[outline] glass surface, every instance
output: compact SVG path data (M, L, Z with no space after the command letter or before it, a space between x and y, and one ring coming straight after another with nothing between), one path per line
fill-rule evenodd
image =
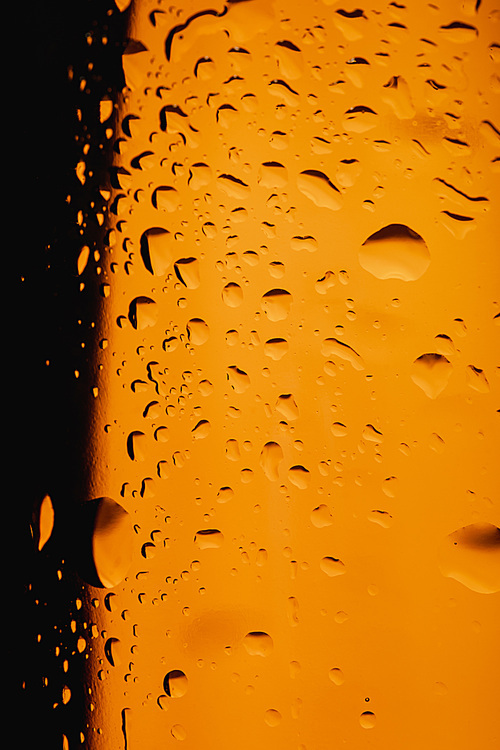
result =
M113 148L113 160L103 184L102 240L93 244L84 233L73 264L83 295L89 286L100 293L99 312L92 332L95 372L87 400L91 421L85 456L86 500L72 533L81 599L73 630L84 690L77 700L66 685L56 711L80 699L86 711L73 741L61 730L62 747L102 750L224 749L331 750L335 748L492 750L498 745L500 570L498 451L499 297L500 11L496 2L375 2L362 6L330 0L161 3L141 0L118 10L128 17L122 91L100 100L99 119ZM39 506L35 542L42 556L58 512L48 496ZM91 169L84 148L75 169L83 186Z

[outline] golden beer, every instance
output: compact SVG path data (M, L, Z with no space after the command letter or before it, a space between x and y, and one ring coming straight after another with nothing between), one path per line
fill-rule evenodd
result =
M83 580L82 615L74 627L84 668L85 717L73 741L62 731L61 746L109 750L217 749L330 750L336 748L493 750L498 744L500 564L498 470L499 171L500 11L495 2L374 3L364 6L332 0L249 0L206 5L194 0L177 5L141 0L127 8L129 42L123 53L124 86L116 102L103 96L99 114L114 144L100 247L82 241L74 266L82 284L98 285L102 301L94 332L99 345L90 405L88 495L76 566ZM50 500L43 500L39 516L42 552L53 527ZM83 152L77 172L84 182L88 166Z

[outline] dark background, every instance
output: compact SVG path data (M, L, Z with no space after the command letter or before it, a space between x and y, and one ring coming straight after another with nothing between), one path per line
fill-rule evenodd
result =
M5 71L7 136L5 165L11 163L5 226L13 224L13 234L4 234L4 251L14 259L13 294L4 291L4 323L13 319L13 354L5 344L4 365L7 389L5 403L14 407L6 446L14 444L12 477L14 533L8 532L7 561L14 573L14 612L8 626L13 627L17 706L11 718L15 723L11 742L17 747L62 748L65 733L70 748L81 747L80 732L86 733L83 656L75 647L85 625L75 603L84 590L72 555L79 532L79 507L87 498L89 417L96 374L96 335L91 323L97 320L100 298L96 262L91 258L82 278L77 275L77 258L83 244L103 252L105 233L94 216L105 203L98 190L108 185L114 138L108 139L99 120L99 101L105 94L115 100L123 85L121 55L125 45L128 11L121 14L111 0L29 0L14 10ZM47 493L55 506L56 523L51 539L39 553L31 532L32 514ZM82 157L84 143L90 143L85 186L76 178L75 166ZM69 686L73 697L66 705L62 705L62 686ZM83 236L77 222L78 211L82 211L86 225ZM11 452L7 451L7 468L11 470Z

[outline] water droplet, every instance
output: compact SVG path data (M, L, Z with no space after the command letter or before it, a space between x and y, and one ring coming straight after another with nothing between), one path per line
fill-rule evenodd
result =
M367 424L364 428L362 434L363 439L372 442L379 443L383 441L383 437L382 433L375 429L372 424Z
M274 322L286 319L290 311L292 300L292 296L288 291L281 289L273 289L264 294L261 300L261 307L265 312L269 320Z
M194 540L199 549L217 549L222 546L224 539L223 535L218 529L206 529L200 530L196 533Z
M495 593L500 591L500 529L495 525L488 523L473 523L449 534L441 546L439 557L439 569L444 576L455 579L471 590L480 593Z
M184 672L180 670L171 670L166 675L163 682L164 689L167 695L173 698L178 698L184 696L188 689L188 680Z
M184 741L187 737L187 732L185 728L180 724L176 724L172 726L170 731L173 738L180 741Z
M339 686L343 684L345 680L344 674L340 668L334 667L329 672L329 678L335 685Z
M392 517L387 511L379 510L372 510L368 515L368 520L369 520L379 525L383 528L390 528Z
M336 422L332 424L331 429L332 434L336 437L343 437L347 436L348 432L347 428L344 424L339 422Z
M199 262L197 258L191 257L177 260L174 265L174 268L176 275L183 284L189 289L197 289L200 285L200 275Z
M200 420L192 430L192 434L194 439L202 439L207 437L210 433L211 429L211 423L207 420Z
M490 389L488 381L484 373L484 371L471 365L468 365L466 371L466 377L468 386L474 390L480 393L488 393Z
M372 712L368 711L364 712L360 715L360 723L362 727L366 729L370 729L374 728L376 721L376 715Z
M261 165L259 173L259 184L263 187L270 189L282 189L288 184L288 174L286 168L281 163L275 162L266 162Z
M229 382L231 388L237 393L244 393L250 386L250 379L247 373L235 366L231 366L227 368L227 379Z
M159 227L154 227L145 231L142 235L140 240L141 256L147 270L152 274L156 276L164 276L166 273L172 261L172 252L171 247L172 237L168 231Z
M378 279L388 279L393 278L410 281L419 279L427 269L430 263L430 254L426 244L422 237L405 225L399 224L391 224L371 235L362 245L359 252L359 260L362 267Z
M266 341L264 347L264 354L269 357L275 361L279 361L281 358L287 354L289 347L288 343L285 339L281 338L274 338Z
M288 473L288 477L291 483L300 489L307 489L309 483L310 473L308 469L301 465L291 466Z
M276 405L276 410L289 421L293 421L297 419L299 415L298 407L292 394L283 394L279 396Z
M49 495L45 495L41 502L38 514L38 549L40 552L49 539L52 533L54 525L54 510L51 499Z
M147 437L142 431L134 431L128 436L127 443L127 452L132 461L144 461L147 454Z
M152 205L160 211L171 213L176 211L180 205L180 196L175 188L168 186L160 186L153 191L152 198ZM162 274L154 274L158 276Z
M282 718L280 712L275 709L268 709L265 713L265 722L268 726L273 727L277 727L280 723Z
M434 399L446 388L453 368L448 359L441 355L434 353L427 353L417 358L413 364L411 377L414 383L422 389L429 398Z
M243 644L248 654L262 656L264 657L269 655L273 649L273 642L271 636L262 631L251 631L244 637Z
M334 338L328 338L323 341L321 348L322 355L329 358L334 357L338 357L343 360L348 362L358 371L364 369L364 362L358 353L350 346Z
M272 441L265 444L260 457L260 464L267 478L272 481L276 481L279 477L279 465L284 456L282 448L278 443Z
M317 507L311 512L311 521L313 525L317 528L323 528L332 525L333 519L330 510L327 505L322 504Z
M322 172L315 170L307 170L300 173L297 179L297 183L298 189L318 207L324 207L333 210L339 210L342 205L342 197L340 192L330 180L327 175Z
M322 559L320 562L320 569L330 577L334 577L345 574L346 571L344 563L339 559L332 557L322 557Z
M202 345L209 339L209 328L207 324L204 320L197 318L189 320L186 326L190 343L197 345Z
M239 307L243 301L243 290L238 284L234 283L228 283L224 288L222 292L222 297L223 301L228 307L235 308Z
M105 644L104 651L106 657L111 666L119 666L122 662L121 654L122 650L122 646L120 640L116 638L108 638Z
M92 543L93 559L97 575L102 585L107 588L111 588L119 584L125 576L130 564L132 555L132 526L128 512L112 499L104 497L95 501L95 512Z
M135 329L139 330L143 330L156 324L159 314L159 309L153 299L145 296L141 296L134 299L129 306L129 319Z
M374 128L377 124L377 113L370 108L363 105L359 105L349 109L344 113L344 117L342 123L344 129L348 132L363 133Z

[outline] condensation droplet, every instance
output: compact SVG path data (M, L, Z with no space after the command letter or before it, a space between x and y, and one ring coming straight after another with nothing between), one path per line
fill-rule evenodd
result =
M334 577L345 574L346 571L344 563L339 559L332 557L322 557L322 559L320 562L320 569L330 577Z
M156 276L164 276L172 262L172 254L171 245L172 237L168 231L160 227L152 227L143 233L140 240L141 256L147 270L152 274Z
M313 525L317 528L322 528L327 527L332 525L333 521L332 516L330 510L326 504L322 504L317 507L311 512L311 521Z
M297 181L297 185L300 191L313 202L316 206L321 207L328 208L332 210L339 210L342 205L342 197L340 192L336 187L324 173L316 170L307 170L299 174Z
M360 722L361 726L365 729L370 729L374 728L376 721L376 717L374 713L369 711L363 712L360 716Z
M174 265L174 268L176 275L183 284L189 289L197 289L200 285L200 271L198 258L190 257L177 260Z
M290 311L292 300L292 296L288 291L281 289L273 289L263 295L261 302L261 306L270 321L276 322L286 319Z
M106 657L111 666L118 666L122 663L121 652L121 643L119 639L112 637L107 640L105 644L104 651Z
M481 523L477 522L464 527L448 535L442 544L439 553L439 569L444 576L455 579L471 590L480 593L495 593L500 591L500 528L490 523Z
M262 631L254 631L247 633L243 640L243 644L247 653L253 656L257 655L265 657L271 653L273 649L273 640L268 634Z
M39 536L38 541L38 549L40 552L49 539L52 533L54 525L54 510L51 499L49 495L45 495L40 505L38 517Z
M276 405L276 410L289 421L293 421L297 419L299 415L298 407L292 394L283 394L279 396Z
M348 362L353 366L353 368L359 371L364 369L364 362L358 353L350 346L334 338L329 338L322 341L321 352L322 355L329 358L336 357Z
M422 237L405 225L399 224L391 224L371 235L362 245L359 252L359 261L361 266L378 279L400 279L404 281L411 281L419 279L427 269L430 263L430 254L426 244Z
M419 357L414 361L411 374L411 378L416 385L420 387L429 398L434 399L438 397L446 387L450 378L453 368L449 360L445 357L436 353L427 353Z
M276 481L279 477L279 465L284 456L282 448L278 443L272 441L265 444L262 450L260 458L260 464L267 478L272 481Z
M123 507L110 498L105 497L98 499L94 523L92 545L94 565L99 579L102 585L107 588L111 588L119 584L124 577L130 565L132 554L132 526L129 514Z
M287 340L282 338L274 338L266 341L264 347L264 354L269 357L275 361L279 361L281 358L287 354L289 347Z
M222 546L224 539L223 534L219 530L213 529L205 529L203 530L199 530L196 534L194 540L199 549L217 549Z
M238 284L234 283L228 283L224 288L222 292L222 297L223 301L228 307L233 308L237 308L242 304L243 300L243 290Z
M190 343L197 345L202 345L209 339L209 328L207 324L204 320L198 318L194 318L189 320L186 326Z
M345 680L344 674L340 668L336 667L329 670L329 678L335 685L339 686L343 684Z
M178 698L184 696L188 689L188 679L183 671L179 670L171 670L166 675L163 682L164 689L168 696L174 698Z
M282 718L280 712L275 709L268 709L265 713L265 722L268 726L273 727L277 727L280 723Z

